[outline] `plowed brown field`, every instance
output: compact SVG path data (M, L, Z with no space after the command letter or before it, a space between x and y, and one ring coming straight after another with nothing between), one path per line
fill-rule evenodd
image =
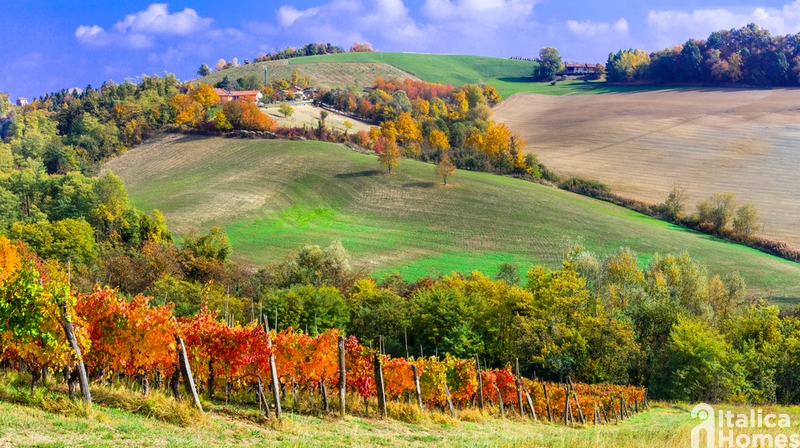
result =
M495 109L495 117L528 139L527 150L538 154L541 161L560 174L593 178L605 182L615 193L652 202L662 202L675 182L688 189L688 209L693 212L695 203L717 192L728 191L735 193L739 202L751 202L756 205L764 226L762 234L800 246L800 89L748 90L716 89L688 89L615 94L571 96L551 96L523 93L514 95Z

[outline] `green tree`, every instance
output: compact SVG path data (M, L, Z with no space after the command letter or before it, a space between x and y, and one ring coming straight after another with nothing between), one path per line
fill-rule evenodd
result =
M3 116L8 113L10 104L9 101L9 94L4 92L0 92L0 116Z
M194 255L193 257L214 259L223 262L227 260L231 253L231 244L229 239L220 227L214 226L207 234L201 235L184 235L184 247Z
M736 210L736 215L733 220L733 227L735 232L745 240L749 240L754 236L758 229L758 221L759 217L756 209L754 205L750 203L745 203Z
M676 221L681 218L685 210L685 205L687 196L685 188L675 183L673 187L664 203L662 205L663 214L665 218L671 221Z
M105 240L116 242L123 241L125 237L130 235L130 231L134 223L131 220L131 209L127 192L121 179L109 171L97 181L94 187L94 192L97 198L97 204L90 215L90 221L94 226L97 233Z
M516 263L508 262L504 262L499 266L498 271L496 275L496 279L504 281L507 285L517 285L517 286L521 284L521 278L519 272L519 267Z
M281 114L286 118L293 115L294 111L293 107L286 102L282 102L279 106L278 109Z
M362 341L372 341L377 335L400 336L409 323L406 315L407 305L404 299L395 292L391 290L378 287L372 279L363 279L356 282L351 289L348 299L350 314L350 322L348 326L348 332L356 336ZM387 343L391 340L387 338ZM400 354L405 355L404 351Z
M705 322L696 318L681 317L671 330L666 348L667 363L663 378L668 386L666 395L673 399L691 401L719 402L731 399L740 391L744 381L743 374L737 354L721 335L715 331Z
M735 195L732 193L725 193L715 193L712 197L697 204L697 209L700 222L710 224L715 232L723 232L729 225L735 209Z
M300 330L307 330L311 334L333 328L346 328L349 320L348 306L344 297L337 288L329 286L316 287L312 285L296 285L287 289L281 290L270 295L264 305L266 310L278 310L278 329L284 329L290 327Z
M211 70L207 64L203 63L197 71L197 75L202 77L207 76L211 74Z
M564 65L558 50L552 47L543 47L539 53L539 57L536 59L537 65L534 71L533 75L535 79L546 80L550 81L555 80L557 74L564 70Z

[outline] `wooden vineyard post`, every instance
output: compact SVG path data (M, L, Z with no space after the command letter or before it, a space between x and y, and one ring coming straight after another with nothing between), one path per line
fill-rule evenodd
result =
M580 419L582 424L586 423L580 404L579 396L578 396L576 388L574 387L574 383L572 382L571 377L568 377L569 384L575 399L576 404Z
M418 371L417 366L414 364L411 365L413 376L414 376L415 390L416 395L418 404L420 411L424 410L423 406L421 390Z
M569 424L570 418L570 411L571 413L570 404L570 391L569 384L565 384L565 400L564 423L565 427Z
M69 315L67 309L66 299L62 298L59 306L61 314L61 323L68 341L72 349L75 353L79 382L82 395L84 401L90 408L92 404L91 394L89 388L88 378L80 347L77 340L72 322L69 319ZM20 359L20 374L22 371L23 362Z
M209 375L207 383L208 393L208 399L211 400L213 399L215 386L215 379L213 367L213 360L209 358L208 365L209 371Z
M482 412L484 408L484 401L483 386L481 372L480 362L477 354L475 354L476 368L477 375L478 393L478 402L479 410Z
M504 405L502 397L501 392L496 383L493 383L493 386L496 391L498 397L498 401L500 413L502 419L505 415Z
M280 398L280 388L277 371L274 355L271 355L269 360L270 366L271 376L272 390L275 404L276 408L276 416L279 421L282 417L282 412Z
M523 393L522 392L522 383L520 374L519 361L516 357L516 384L518 404L518 408L520 417L524 417Z
M443 386L445 394L448 404L450 412L453 418L455 418L456 414L455 410L449 390L447 383L444 380L443 385Z
M620 396L620 413L622 420L625 420L627 418L626 411L624 396Z
M329 413L329 408L328 395L326 386L325 381L326 380L322 379L320 381L320 391L322 396L323 410L325 414Z
M537 414L535 410L534 404L530 394L527 390L523 382L523 389L532 415L534 419L534 421L538 422L538 418Z
M552 409L550 402L546 384L542 381L543 391L546 403L546 407L548 415L548 419L550 423L554 423L554 421Z
M282 420L282 411L280 399L280 386L276 366L274 353L271 353L269 360L272 392L276 408L275 413L278 420ZM262 314L262 318L265 331L269 338L269 325L267 316ZM270 347L274 349L274 347L270 340ZM277 324L277 308L276 310L276 326Z
M265 416L270 419L270 407L265 396L264 391L262 378L258 377L257 382L257 397L259 401L259 407L264 407Z
M608 414L606 412L606 408L602 401L600 403L600 418L601 416L603 423L610 426L611 422L608 418Z
M384 419L388 416L387 412L384 380L382 366L382 357L379 349L375 354L373 364L379 412ZM380 348L382 341L382 336L378 336L376 339L376 346Z
M339 370L339 394L340 414L340 418L344 419L346 412L346 377L345 354L344 336L340 335L338 339Z
M195 387L190 365L183 340L180 336L176 334L175 337L177 345L180 369L183 377L185 390L192 396L195 405L202 413L203 409Z

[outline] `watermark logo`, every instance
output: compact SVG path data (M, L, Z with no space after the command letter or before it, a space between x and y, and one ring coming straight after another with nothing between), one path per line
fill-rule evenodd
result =
M698 404L691 412L691 418L701 420L691 431L691 448L800 448L800 435L795 433L789 433L791 426L791 417L787 414L765 413L761 410L751 409L749 413L735 413L729 410L716 410L709 404Z

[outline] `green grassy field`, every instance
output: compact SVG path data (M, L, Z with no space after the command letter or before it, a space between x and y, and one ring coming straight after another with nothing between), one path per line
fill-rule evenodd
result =
M531 82L531 77L534 66L533 62L483 56L404 53L371 52L367 53L346 53L295 58L288 60L291 65L301 67L308 64L339 62L340 63L367 62L376 62L388 64L426 81L457 86L480 82L495 86L504 99L515 93L526 92L554 95L599 93L616 93L646 90L661 89L661 87L643 86L609 86L603 81L592 81L586 82L578 80L559 82L554 86L547 82Z
M385 420L352 416L341 422L335 415L320 416L286 413L284 421L280 426L255 418L256 411L246 412L248 419L231 412L236 406L211 406L204 419L189 427L180 427L152 418L113 408L95 406L92 416L68 416L31 407L0 402L0 446L37 447L94 446L100 447L157 446L278 446L285 447L312 446L337 446L362 447L387 446L427 447L431 446L464 447L563 447L588 446L603 448L688 446L690 430L694 423L686 409L666 406L659 406L618 425L572 428L521 420L486 417L477 422L458 421L442 415L433 422L409 423L391 419Z
M303 244L327 245L339 239L352 256L355 265L365 267L377 275L397 271L409 278L476 269L493 275L501 262L514 261L525 267L537 262L558 267L565 239L582 239L590 250L605 255L624 245L633 248L644 262L655 254L687 251L715 274L740 272L754 291L788 303L800 298L800 265L662 222L616 206L536 184L490 174L458 171L444 188L430 164L406 160L389 176L374 155L362 155L340 145L316 142L202 138L175 134L158 137L105 165L124 180L134 204L145 210L162 209L175 232L203 231L213 225L221 225L231 238L236 258L253 263L275 262Z
M269 79L274 80L288 77L295 68L303 75L309 75L317 86L343 87L356 81L363 87L370 85L376 76L402 79L410 76L433 82L457 86L480 82L495 86L504 98L518 92L528 92L553 95L603 93L618 93L647 90L661 90L669 87L637 86L609 86L603 81L588 81L572 80L560 82L553 86L546 82L531 82L531 75L534 66L532 62L482 56L373 52L369 53L346 53L304 57L246 65L217 72L200 79L200 82L216 83L226 75L233 79L254 74L263 75L263 66L267 66Z

